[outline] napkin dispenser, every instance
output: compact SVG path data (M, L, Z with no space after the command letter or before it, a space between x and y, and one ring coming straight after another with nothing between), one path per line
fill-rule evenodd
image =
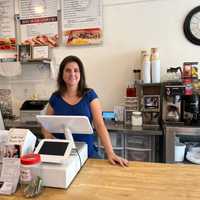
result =
M22 105L20 109L20 118L21 122L35 122L37 121L36 116L36 115L45 114L45 110L48 103L48 101L46 100L26 100Z

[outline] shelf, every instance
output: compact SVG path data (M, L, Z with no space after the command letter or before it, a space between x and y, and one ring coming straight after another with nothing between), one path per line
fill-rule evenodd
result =
M136 85L143 86L145 87L146 86L150 87L148 86L157 86L157 87L162 85L162 82L158 83L139 83Z
M27 83L38 83L41 82L42 83L46 80L44 79L35 79L33 80L9 80L9 83L22 83L20 84Z
M21 64L30 64L39 63L50 64L51 60L52 59L31 59L29 60L25 61L21 61L20 60Z

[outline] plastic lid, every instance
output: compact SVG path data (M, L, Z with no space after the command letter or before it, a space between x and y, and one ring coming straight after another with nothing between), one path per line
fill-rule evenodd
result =
M143 113L139 112L135 112L135 111L131 113L134 115L141 115Z
M21 164L28 165L36 164L40 162L41 162L41 158L39 154L35 154L31 153L32 154L27 154L23 156L20 158Z

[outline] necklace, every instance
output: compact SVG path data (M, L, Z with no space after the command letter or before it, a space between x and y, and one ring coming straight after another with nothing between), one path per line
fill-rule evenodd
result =
M66 95L68 94L64 95L64 98L70 98L79 97L76 95Z

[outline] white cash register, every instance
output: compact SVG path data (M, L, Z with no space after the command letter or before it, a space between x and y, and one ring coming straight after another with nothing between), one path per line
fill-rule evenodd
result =
M92 134L93 130L90 123L88 118L84 116L67 116L45 115L37 115L36 117L39 123L47 130L52 133L60 133L65 134L66 140L54 139L45 139L40 142L35 151L35 153L39 153L41 155L42 161L43 180L44 186L62 188L67 188L78 172L83 164L84 164L88 157L88 148L86 143L82 142L74 143L73 136L72 138L72 133L79 134ZM69 154L72 148L76 148L77 152Z

